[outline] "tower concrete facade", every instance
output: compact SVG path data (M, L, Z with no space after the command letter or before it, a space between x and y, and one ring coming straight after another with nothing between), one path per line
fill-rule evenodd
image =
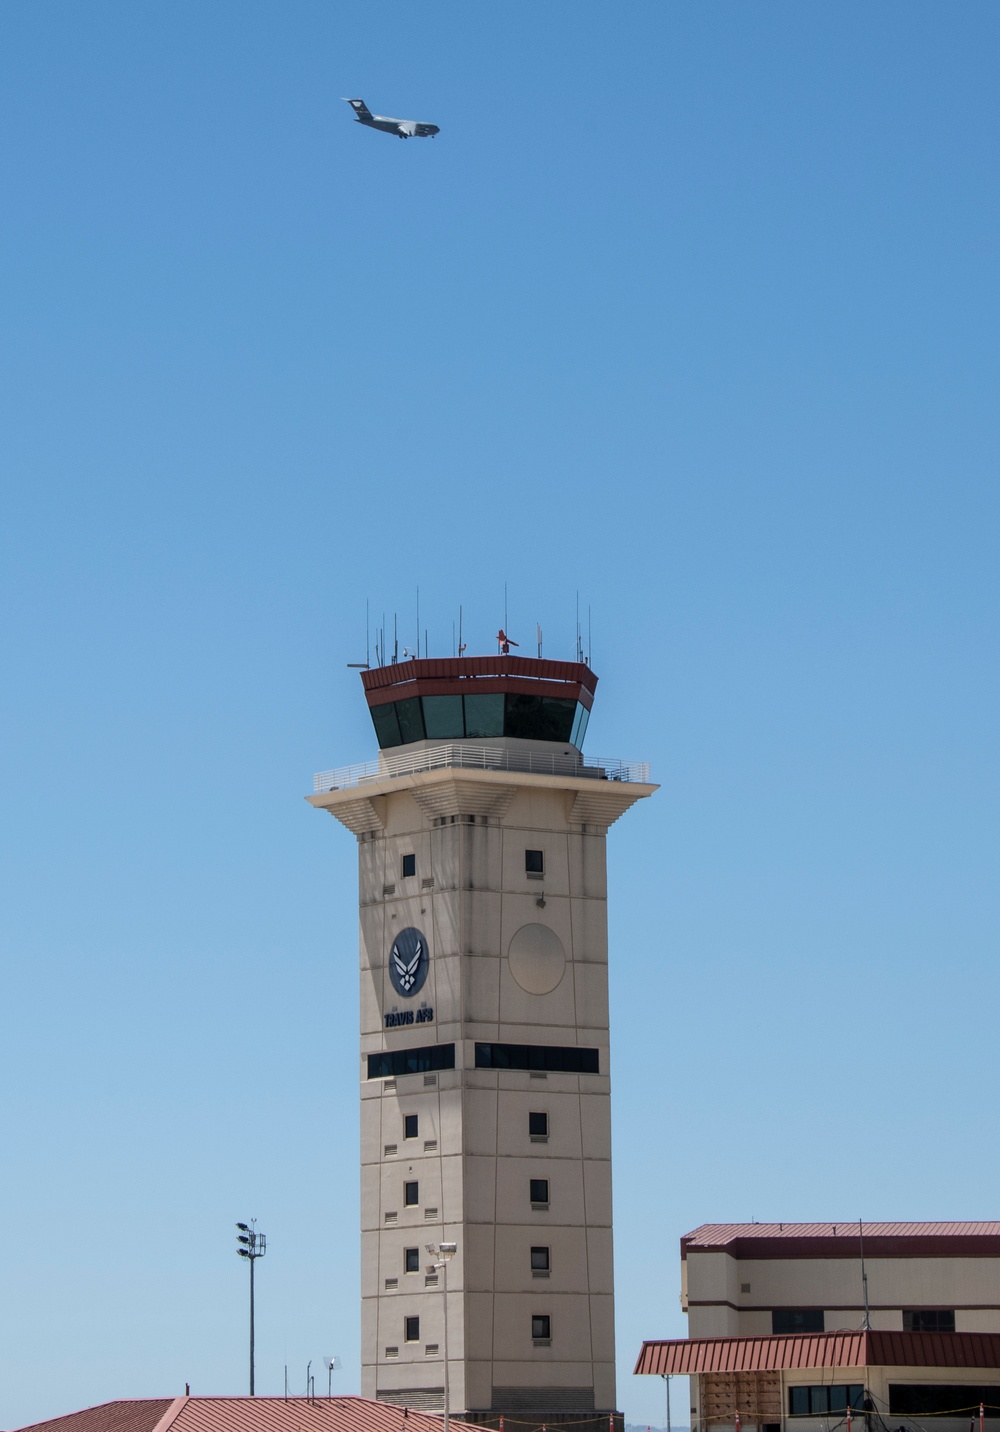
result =
M362 1394L429 1411L448 1405L456 1416L490 1425L537 1414L552 1427L565 1420L606 1432L615 1406L606 838L608 827L636 801L654 792L645 767L583 760L581 748L597 680L585 664L503 656L400 662L361 674L381 749L377 763L317 776L312 805L330 812L357 836L359 856L361 1020Z

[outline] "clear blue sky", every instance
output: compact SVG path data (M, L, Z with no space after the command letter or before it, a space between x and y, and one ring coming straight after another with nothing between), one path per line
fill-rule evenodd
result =
M245 1390L246 1279L233 1251L233 1220L256 1214L271 1243L259 1280L259 1389L304 1388L306 1360L341 1354L340 1391L358 1388L355 843L303 802L313 770L370 757L374 745L358 683L366 599L412 628L416 585L432 651L449 652L459 602L471 650L490 651L508 582L511 635L528 644L541 621L547 655L572 654L575 594L591 609L599 696L588 751L650 760L663 790L613 830L610 843L620 1403L633 1421L662 1421L662 1384L629 1376L642 1337L680 1334L677 1237L704 1220L997 1216L995 1011L998 995L998 60L1000 11L994 3L405 4L6 0L0 9L3 703L3 1264L0 1425L10 1427L113 1397ZM438 140L403 143L354 125L340 95L442 126Z

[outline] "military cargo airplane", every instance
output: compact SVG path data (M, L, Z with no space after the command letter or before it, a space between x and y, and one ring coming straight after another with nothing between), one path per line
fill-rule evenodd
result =
M413 137L435 137L439 131L439 126L422 122L397 119L372 113L363 100L346 98L346 102L351 105L357 122L397 136L402 139Z

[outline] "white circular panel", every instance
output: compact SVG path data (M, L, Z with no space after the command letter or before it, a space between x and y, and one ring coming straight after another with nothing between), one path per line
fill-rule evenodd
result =
M558 986L564 974L566 962L564 946L558 935L548 926L538 923L531 923L521 927L512 937L508 951L509 967L516 982L526 992L537 995L547 994Z

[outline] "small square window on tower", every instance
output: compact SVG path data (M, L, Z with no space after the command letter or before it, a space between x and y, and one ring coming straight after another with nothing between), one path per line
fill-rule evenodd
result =
M404 1248L404 1271L408 1273L420 1271L420 1249L414 1248Z
M530 1201L533 1207L539 1206L548 1208L549 1200L549 1181L545 1179L531 1179L529 1188L530 1196Z
M547 1139L549 1130L548 1125L548 1112L529 1112L529 1135L532 1140L542 1140Z
M404 1116L404 1139L414 1139L418 1137L418 1114L408 1114Z
M417 1181L408 1181L404 1183L404 1195L403 1202L405 1207L412 1207L417 1205L419 1201L419 1187Z
M411 877L415 875L416 871L415 854L413 853L402 854L402 863L401 874L403 878Z
M530 1265L532 1271L547 1272L550 1270L550 1249L546 1246L532 1246L530 1250Z
M525 870L528 875L542 876L544 873L544 852L540 850L525 849Z
M418 1342L420 1339L420 1321L419 1316L409 1316L404 1319L405 1329L405 1342Z
M532 1340L537 1341L551 1341L551 1320L549 1315L532 1315L531 1324Z

